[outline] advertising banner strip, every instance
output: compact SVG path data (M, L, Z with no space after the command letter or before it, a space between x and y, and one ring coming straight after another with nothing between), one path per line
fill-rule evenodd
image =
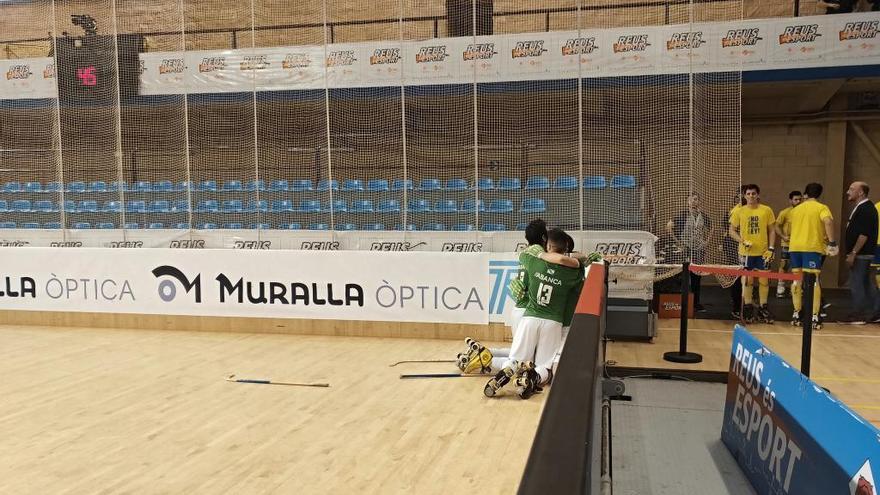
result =
M880 431L832 395L795 369L742 327L737 325L733 338L728 384L721 437L759 494L839 494L862 495L877 493L876 483L880 459Z
M398 40L328 45L326 52L323 46L300 46L172 52L151 52L139 54L142 64L140 95L243 92L257 91L309 90L332 88L376 87L404 85L430 85L486 82L571 79L621 76L764 70L880 64L880 11L837 15L766 19L642 27L564 31L406 41ZM54 61L48 57L0 61L0 99L56 98Z

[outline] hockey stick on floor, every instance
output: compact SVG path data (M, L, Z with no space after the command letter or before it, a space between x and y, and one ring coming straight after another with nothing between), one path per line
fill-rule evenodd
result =
M262 384L275 385L295 386L310 387L329 387L329 383L301 383L279 382L257 379L236 379L234 373L226 377L226 381L240 383Z
M411 363L456 363L458 360L444 359L439 359L435 360L407 360L399 361L395 363L389 365L389 367L394 367L400 364Z
M481 374L473 373L469 374L461 373L436 373L432 374L401 374L399 379L407 379L430 378L449 378L472 377L481 377L490 378L494 375L486 374Z

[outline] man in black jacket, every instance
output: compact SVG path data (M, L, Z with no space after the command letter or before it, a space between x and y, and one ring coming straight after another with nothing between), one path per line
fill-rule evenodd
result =
M850 270L849 277L849 282L852 298L852 313L847 323L859 325L874 319L874 304L877 288L870 272L870 266L878 236L878 214L876 209L868 198L869 186L864 182L857 181L851 184L846 192L847 198L854 206L847 225L845 238L846 252L846 263Z

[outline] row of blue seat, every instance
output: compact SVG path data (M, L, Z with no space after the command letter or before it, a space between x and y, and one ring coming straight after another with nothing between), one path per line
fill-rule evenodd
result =
M477 230L473 224L456 224L449 227L441 223L425 223L420 229L414 224L408 224L405 230L403 225L396 225L393 230L426 231L472 231ZM8 222L0 222L0 229L62 229L60 222L49 222L42 224L34 222L25 222L20 224ZM136 223L124 223L121 228L128 229L190 229L190 224L186 223L167 224L159 223L140 224ZM388 230L383 223L370 223L358 225L351 223L336 224L334 230L345 231L363 230L368 231L381 231ZM304 229L301 223L284 223L276 225L278 230L331 230L329 224L323 223L315 223L307 225ZM245 228L243 223L224 223L219 225L214 223L198 223L195 228L199 230L206 230L227 229L240 230ZM72 225L72 229L78 230L93 229L116 229L116 224L109 222L104 222L93 224L86 222L77 222ZM482 225L479 230L486 231L508 231L506 224L491 223ZM258 229L269 230L274 228L271 224L262 223L250 223L246 229ZM524 230L527 224L518 224L514 230Z
M81 181L68 182L64 187L60 182L50 182L44 185L39 182L5 182L0 192L11 193L27 192L32 193L58 192L63 191L71 193L146 192L184 192L190 190L200 192L247 192L266 191L270 192L307 191L379 192L408 190L431 191L465 191L474 189L466 179L458 178L447 179L445 183L435 178L420 180L417 188L412 180L396 179L390 182L384 179L375 179L364 181L357 179L344 180L341 188L338 180L321 180L314 186L310 179L286 180L274 180L267 186L264 180L252 180L244 183L239 180L227 180L219 186L217 181L207 180L196 183L164 180L155 182L139 181L135 183L94 181L88 183ZM526 179L524 190L539 190L548 189L569 190L578 188L578 179L574 176L560 176L551 181L547 176L532 176ZM630 175L614 175L609 183L604 176L587 176L583 178L582 185L584 189L623 188L636 188L636 179ZM474 187L483 190L495 190L510 191L524 189L519 178L504 177L496 181L490 178L479 178Z
M381 200L375 207L372 200L355 200L350 205L344 200L335 200L331 203L322 203L317 200L305 200L296 205L291 200L251 201L246 204L240 200L204 200L197 203L194 212L205 213L290 212L315 213L325 212L380 213L396 213L402 211L401 204L398 200ZM0 212L36 213L54 213L62 209L68 213L95 213L99 212L118 213L123 211L123 204L119 201L107 201L100 205L98 201L86 200L78 202L67 200L60 204L45 200L34 201L26 200L15 200L10 203L5 200L0 200ZM488 205L482 201L466 200L459 205L455 200L443 200L432 203L424 199L410 200L408 211L419 213L471 213L478 211L492 213L510 213L514 211L514 202L509 199L498 199L490 201ZM191 204L185 200L174 201L160 200L148 203L144 201L129 201L125 204L124 211L131 213L167 213L190 212ZM545 200L536 197L522 200L519 210L524 213L541 213L547 210Z

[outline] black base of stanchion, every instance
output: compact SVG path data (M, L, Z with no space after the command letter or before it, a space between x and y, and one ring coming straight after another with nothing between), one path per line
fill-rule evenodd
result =
M678 351L665 352L663 356L664 360L672 362L681 363L693 364L702 362L703 358L701 354L690 352L681 353Z

